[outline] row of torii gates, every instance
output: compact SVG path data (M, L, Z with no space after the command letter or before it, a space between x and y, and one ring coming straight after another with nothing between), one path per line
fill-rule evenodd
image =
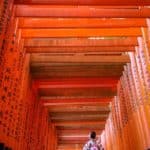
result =
M90 131L96 131L98 140L100 140L105 150L147 150L150 146L150 18L150 0L128 0L124 1L116 0L104 0L106 1L95 0L0 0L0 150L81 150L84 144L88 139L88 135Z

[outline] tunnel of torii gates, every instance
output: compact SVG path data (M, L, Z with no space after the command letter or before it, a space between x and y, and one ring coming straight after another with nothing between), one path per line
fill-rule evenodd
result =
M145 150L150 147L150 18L150 13L149 0L88 0L0 0L0 150L82 150L83 145L88 139L89 132L94 130L97 134L97 138L102 144L105 150Z

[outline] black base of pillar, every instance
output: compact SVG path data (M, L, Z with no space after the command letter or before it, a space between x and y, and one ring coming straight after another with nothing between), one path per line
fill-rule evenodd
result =
M13 150L11 148L7 147L5 147L5 150Z
M0 143L0 150L5 150L4 147L4 143Z

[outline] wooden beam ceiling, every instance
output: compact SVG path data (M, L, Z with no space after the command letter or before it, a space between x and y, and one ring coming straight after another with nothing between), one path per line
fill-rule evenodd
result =
M105 121L107 118L110 111L108 105L109 107L109 102L111 101L111 97L107 98L101 98L103 99L98 98L96 99L92 98L88 99L89 98L83 98L77 99L77 96L75 96L75 99L68 99L68 93L65 100L60 98L52 99L53 95L48 93L49 97L41 96L41 103L42 101L45 107L46 105L49 109L50 122L54 124L54 125L57 130L58 144L68 144L73 144L82 143L82 144L87 140L85 140L88 136L88 134L90 130L94 130L100 133L104 127ZM96 85L101 87L102 85L107 87L108 89L117 85L117 78L89 78L89 80L84 79L80 78L62 78L60 79L54 78L52 79L38 80L34 81L34 82L39 90L42 89L51 89L50 92L52 89L65 88L77 88L77 89L81 87L85 88L89 88ZM72 134L76 132L74 131L79 131L81 130L85 131L77 134ZM66 134L66 131L68 131L68 134ZM70 113L70 115L67 114Z
M54 79L49 79L39 80L35 81L37 86L38 86L39 89L44 88L52 89L61 88L83 88L94 87L92 88L97 87L112 87L116 86L118 82L118 78L89 78L89 80L88 80L84 78L60 78L62 79L58 78L52 78Z
M70 108L70 105L60 105L50 106L52 105L47 106L47 107L50 113L51 112L60 113L58 112L64 113L69 112L67 113L81 112L85 113L86 112L103 112L101 113L105 112L109 113L110 111L109 105L107 104L103 105L99 104L94 105L90 104L90 105L86 103L82 104L84 105L77 104L73 104Z
M63 57L59 55L53 56L54 55L50 55L46 53L44 54L32 54L31 57L31 62L34 63L40 63L38 62L43 63L129 63L130 61L129 56L124 54L125 55L115 56L116 55L110 56L112 55L108 56L100 56L102 55L98 56L97 55L95 56L91 56L79 55L77 54L72 56L68 55L64 55Z
M59 150L74 150L78 148L78 149L82 149L83 148L83 144L71 144L73 145L69 144L70 145L66 144L68 145L64 145L60 147L61 146L57 146L56 149ZM63 144L58 144L61 145Z
M36 46L36 44L33 48L32 46L30 47L25 47L26 52L29 53L55 53L64 55L62 54L65 53L79 53L90 54L92 53L99 54L97 53L102 54L100 53L109 54L113 54L123 52L133 52L135 51L135 47L133 46L75 46L70 47L64 46L65 47L61 46L57 47L56 45L56 47L50 46L51 47L43 46Z
M18 3L21 4L42 4L61 5L65 4L68 5L102 5L103 7L106 6L108 7L113 6L120 8L121 7L126 8L124 7L131 8L137 8L134 6L145 5L150 5L150 4L149 0L128 0L124 1L116 0L108 0L104 1L94 0L79 0L81 1L77 0L71 0L73 1L67 0L50 0L52 1L46 0L33 0L35 1L31 0L15 0L15 3L18 4Z
M84 137L84 139L77 138L79 139L75 138L77 139L67 140L62 140L58 141L58 144L75 144L73 145L78 144L82 144L83 145L87 140L86 141ZM85 138L87 139L89 137Z
M139 7L139 6L150 4L149 0L128 0L124 1L116 0L107 0L103 1L97 0L50 0L41 0L15 0L16 8L16 16L18 20L18 25L21 35L24 40L24 50L30 55L31 75L38 92L38 97L41 102L49 111L49 123L54 125L57 131L58 143L57 149L64 150L74 150L77 146L82 148L83 143L87 140L88 134L91 130L95 130L100 134L105 126L105 122L111 110L109 106L112 99L116 94L116 87L125 65L130 62L127 52L134 52L137 45L138 47L137 37L142 36L141 27L147 28L146 18L149 17L150 11L150 7Z
M86 63L40 63L42 62L36 63L31 62L31 72L33 77L37 79L50 78L56 77L59 78L66 78L79 77L84 78L84 77L88 80L92 77L115 77L119 78L121 76L123 69L123 67L124 63Z
M91 37L91 38L48 38L30 38L25 40L24 44L25 48L28 53L82 53L89 54L93 53L100 54L116 54L120 52L134 51L135 50L135 46L137 46L137 38L135 37L112 38L100 39L95 39Z
M85 103L89 105L91 104L95 104L95 105L99 104L103 105L104 104L109 104L110 101L111 103L112 97L104 98L73 98L75 99L71 98L70 99L66 97L66 99L64 98L60 99L62 98L57 98L53 99L50 97L41 97L41 101L42 101L44 106L57 106L62 105L60 106L64 105L62 106L66 105L70 105L70 106L78 104L85 104Z
M82 149L83 147L83 143L81 144L77 143L79 144L71 144L67 143L69 144L61 144L57 145L57 150L73 150L79 148L77 149Z
M95 29L97 28L89 29L80 28L76 29L72 28L73 29L23 29L21 30L21 34L22 38L56 38L62 38L85 37L110 37L115 36L122 37L134 36L132 37L142 36L142 33L140 28L115 28L117 29L111 28L101 28Z
M25 47L59 47L63 48L64 47L83 47L106 47L110 46L115 47L137 46L138 45L137 38L138 37L120 37L122 38L114 37L100 37L98 38L94 37L91 37L87 38L31 38L25 39L24 44Z
M77 130L81 129L85 130L89 130L90 131L92 129L102 130L105 125L105 120L101 120L97 121L99 120L91 121L83 120L81 121L70 121L58 122L54 122L54 125L57 129L62 131L67 130L73 130L73 129ZM63 129L65 130L62 130Z
M55 89L39 89L39 95L42 96L49 97L49 94L52 99L57 98L67 98L65 97L71 98L75 98L73 97L80 98L84 97L87 98L96 98L101 97L99 98L107 97L111 97L115 95L116 93L116 88L94 88L91 87L87 88L57 88L57 90Z
M84 136L79 136L75 137L74 135L74 137L70 136L59 136L58 141L58 143L83 143L83 144L87 141L88 137L88 135Z
M81 130L77 129L72 130L70 129L71 130L68 129L64 130L58 130L57 134L58 134L60 137L64 135L69 136L78 136L78 133L81 133L81 135L86 135L86 137L89 133L89 131L90 130L86 129ZM96 130L97 133L100 133L102 131L100 130Z
M75 122L71 121L66 121L62 122L55 122L54 125L59 128L59 127L63 127L61 126L66 127L67 127L67 126L71 128L73 127L74 128L75 127L76 128L85 126L88 128L86 129L93 127L101 127L105 125L105 121L91 121L93 122L89 121L80 121L82 122L78 121ZM88 125L90 126L86 126L87 125Z
M85 18L50 18L46 17L42 18L38 18L20 17L19 20L19 28L56 28L119 28L136 27L145 27L147 26L146 21L146 19L142 18L132 18L124 19L120 21L120 19L111 19L91 18L93 19Z
M120 9L114 8L105 8L97 6L83 6L65 5L16 5L16 16L19 17L44 17L61 18L59 17L68 18L75 18L73 17L80 18L86 18L84 17L91 18L148 18L150 13L150 9L145 7L137 8L124 8Z
M71 117L76 116L81 116L82 114L82 116L86 115L84 116L89 115L108 115L109 111L87 111L89 110L83 112L83 111L72 112L70 115L73 116ZM51 111L50 116L53 117L60 116L58 117L63 116L67 116L68 114L68 112L52 112Z
M68 138L69 138L69 139L67 139L68 143L68 146L70 144L70 137L78 137L80 132L80 137L84 137L88 138L89 133L89 129L82 129L84 130L76 129L67 129L65 130L57 130L57 135L61 141L66 140L66 139L64 138ZM99 136L101 134L102 130L98 129L96 129L95 131Z
M94 115L96 114L92 115L91 114L89 115L90 114L84 115L71 115L73 114L69 115L67 114L66 116L62 116L61 114L60 116L52 115L54 116L50 115L50 117L52 121L53 122L57 122L72 121L85 121L83 120L90 121L102 121L107 119L108 118L108 114L106 115L101 114L99 115Z

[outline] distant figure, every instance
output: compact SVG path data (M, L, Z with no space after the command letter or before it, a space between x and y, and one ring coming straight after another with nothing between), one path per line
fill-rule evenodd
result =
M98 144L96 140L96 133L97 132L93 131L90 133L90 137L88 138L90 138L88 142L84 145L83 150L103 150L101 145Z

